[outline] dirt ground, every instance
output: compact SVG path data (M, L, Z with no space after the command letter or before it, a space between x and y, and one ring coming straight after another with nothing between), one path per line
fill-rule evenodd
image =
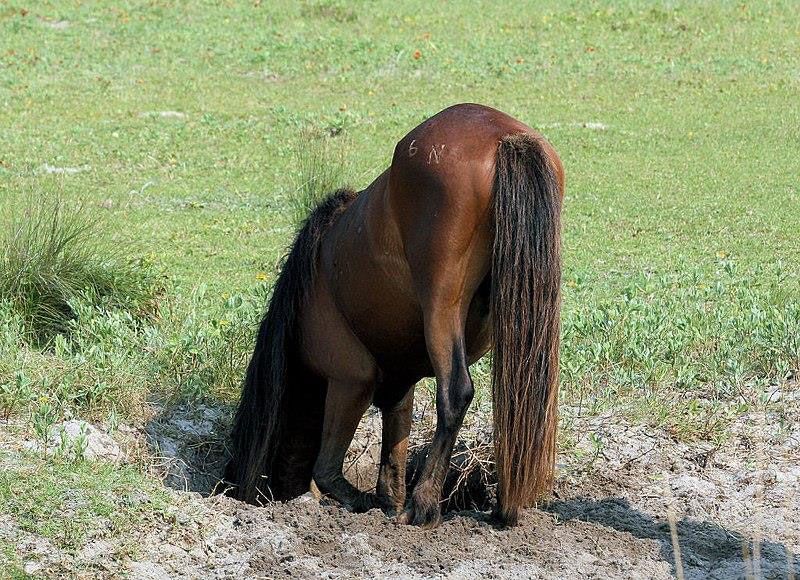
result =
M718 448L708 443L681 444L662 432L627 424L613 417L573 418L568 422L578 441L573 451L561 457L554 499L537 509L528 510L519 527L498 530L484 510L450 511L439 529L426 531L399 525L378 510L357 515L308 495L289 503L256 508L219 496L208 498L189 493L180 494L186 520L181 542L170 541L170 534L148 538L144 556L126 565L134 578L210 577L335 578L367 577L442 578L668 578L676 575L672 533L667 514L673 512L683 574L687 578L787 578L791 568L800 573L800 425L781 425L764 414L744 417L735 424L729 441ZM151 442L165 437L175 459L168 482L205 493L222 463L220 441L209 443L209 436L229 420L226 410L180 407L160 415L150 426ZM364 419L350 452L348 476L365 490L373 485L380 438L380 417L373 412ZM477 507L488 511L491 500L491 475L476 469L472 480L454 493L449 508ZM470 451L490 445L489 418L475 413L466 427L456 464L470 463ZM412 465L424 456L423 441L431 427L432 411L418 408Z
M55 555L42 539L33 538L8 524L0 532L30 546L31 554L39 553L41 571L48 570L47 562L72 558L78 569L93 565L99 576L127 575L136 579L199 578L667 578L677 576L672 530L667 514L672 509L684 578L787 578L800 571L800 425L779 425L768 415L747 416L735 423L731 438L718 449L707 443L681 444L662 432L627 424L612 417L572 418L569 422L577 440L575 448L561 457L554 496L550 502L526 511L520 525L510 529L495 528L486 510L449 511L440 527L429 532L398 524L378 510L357 515L308 494L289 503L255 507L220 496L206 496L224 460L221 437L230 418L230 410L184 406L161 411L144 432L173 491L175 520L141 532L135 557L120 562L106 560L110 547L97 541L75 556ZM351 451L349 476L368 489L379 443L380 419L373 413L364 419ZM489 492L455 493L449 507L490 507L491 477L484 474L469 485L488 484ZM473 416L462 443L461 460L469 455L464 449L487 444L487 417ZM431 414L419 412L417 440L424 439ZM424 455L424 447L416 447L417 460Z

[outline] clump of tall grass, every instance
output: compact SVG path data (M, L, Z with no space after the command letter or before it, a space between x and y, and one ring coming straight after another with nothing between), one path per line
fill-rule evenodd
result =
M50 202L31 203L8 218L8 223L0 239L0 302L6 302L23 322L26 339L38 345L48 344L56 335L68 332L69 322L76 317L75 301L89 296L99 306L110 309L123 309L138 317L153 314L162 285L153 267L144 260L134 260L125 256L101 235L99 224L81 207L70 207L58 199Z
M300 225L314 208L332 192L347 186L352 176L352 167L347 158L347 143L345 138L332 136L323 132L306 130L294 151L294 156L297 173L295 177L295 191L289 200L295 225Z

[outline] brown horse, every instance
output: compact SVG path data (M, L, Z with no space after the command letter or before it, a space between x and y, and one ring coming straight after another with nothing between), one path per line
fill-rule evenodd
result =
M233 454L225 478L241 500L288 499L308 491L312 479L321 491L357 511L377 507L398 512L403 522L432 527L439 523L442 486L457 435L474 391L468 368L494 345L493 370L494 441L499 487L496 514L507 525L516 522L520 508L530 505L551 488L554 470L558 380L560 284L560 214L564 183L562 164L551 145L531 128L503 113L481 105L463 104L446 109L416 127L397 144L390 167L362 192L337 191L313 212L299 232L279 276L250 361L232 435ZM375 495L362 493L342 476L343 459L359 422L370 403L381 409L383 425L380 468ZM437 427L422 473L406 508L405 472L415 383L425 376L436 376Z

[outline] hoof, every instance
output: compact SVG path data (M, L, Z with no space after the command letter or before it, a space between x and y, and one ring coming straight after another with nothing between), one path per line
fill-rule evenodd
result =
M498 504L492 511L492 519L502 527L506 528L515 526L518 524L520 515L520 509L517 507L505 509Z
M386 515L391 517L400 514L403 510L404 504L405 502L395 498L379 493L377 497L378 506Z
M367 493L360 493L356 499L349 503L348 507L355 513L363 513L375 508L380 508L381 506L376 495Z
M397 521L402 524L418 526L424 529L431 529L437 527L441 522L441 509L438 501L431 501L427 499L415 497L410 507L399 516L398 515Z

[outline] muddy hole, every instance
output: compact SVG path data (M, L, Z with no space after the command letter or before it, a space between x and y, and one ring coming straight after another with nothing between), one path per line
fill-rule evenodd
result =
M174 405L161 407L146 428L147 439L154 459L155 468L169 487L184 491L195 491L207 497L215 491L229 457L228 438L235 410L232 405L221 406L183 402ZM491 509L494 502L496 485L490 432L471 429L457 443L443 489L442 511L485 511ZM347 454L344 466L345 476L362 491L374 491L379 467L381 440L381 415L376 409L370 409L362 420ZM406 479L409 495L420 476L432 437L433 425L425 423L425 417L419 417L410 444Z
M223 406L182 402L177 404L161 407L146 427L145 431L156 471L163 478L165 485L179 490L199 492L203 495L210 495L217 485L229 457L228 437L235 409L231 404Z

